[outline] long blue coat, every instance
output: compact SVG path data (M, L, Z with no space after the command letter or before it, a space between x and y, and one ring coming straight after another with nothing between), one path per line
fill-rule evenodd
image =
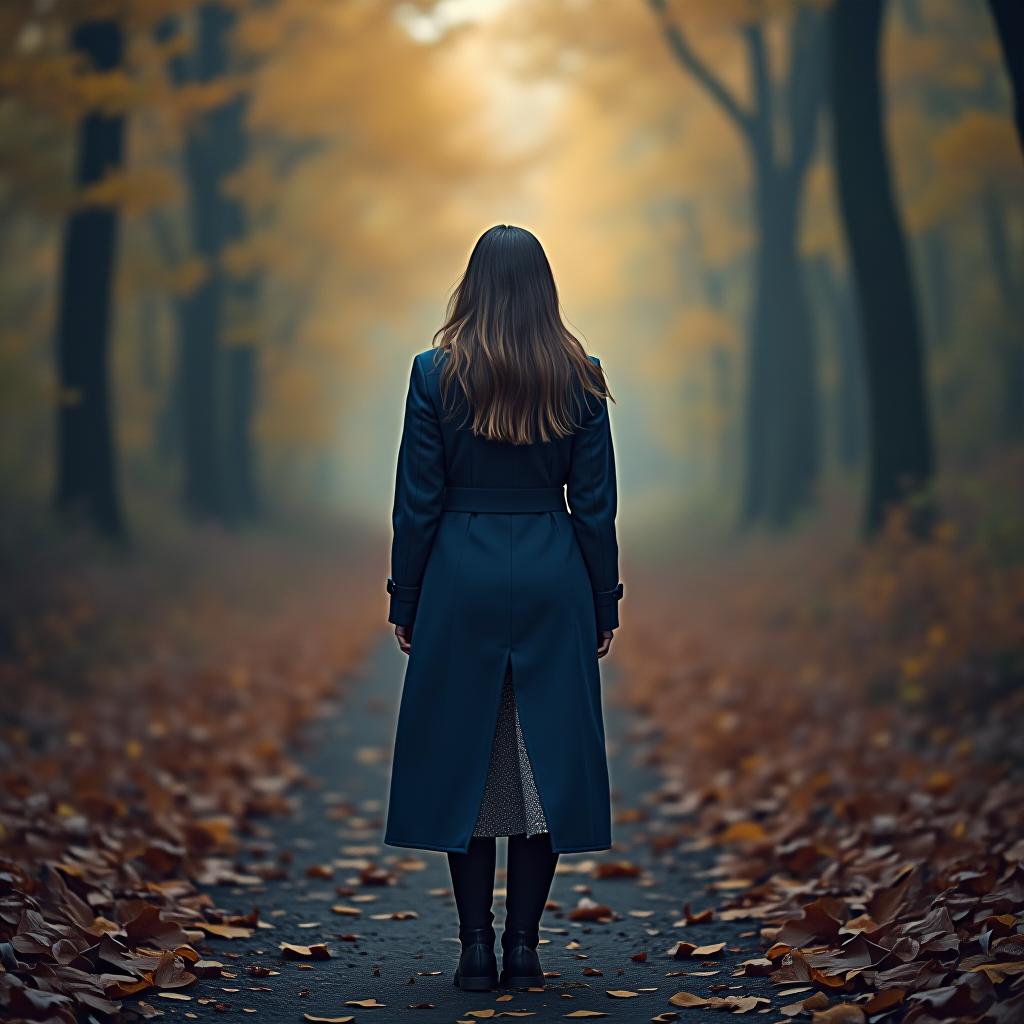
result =
M461 392L454 416L445 417L438 376L446 353L430 348L413 360L398 462L393 513L389 622L413 626L397 728L385 840L391 846L466 852L471 839L484 790L505 672L510 659L522 731L555 852L607 850L611 844L609 785L596 643L598 630L617 628L619 597L615 462L606 401L580 392L581 426L572 437L520 446L477 438L463 422L468 408Z

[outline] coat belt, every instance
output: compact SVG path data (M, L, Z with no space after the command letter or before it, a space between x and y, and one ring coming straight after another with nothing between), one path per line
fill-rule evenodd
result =
M523 513L566 510L566 505L563 486L534 488L512 488L446 487L443 508L450 511L494 513Z

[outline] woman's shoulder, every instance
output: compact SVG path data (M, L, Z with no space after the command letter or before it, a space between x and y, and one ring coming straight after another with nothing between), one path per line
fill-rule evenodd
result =
M447 355L443 349L432 347L417 353L414 357L414 362L421 369L425 376L430 376L438 373L443 362Z

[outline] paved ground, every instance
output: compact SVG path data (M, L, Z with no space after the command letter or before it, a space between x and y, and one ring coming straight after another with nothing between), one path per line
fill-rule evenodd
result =
M261 918L274 926L245 939L211 941L204 954L225 964L237 979L203 979L189 990L191 1001L153 1000L170 1020L251 1014L260 1022L302 1022L304 1014L362 1022L421 1021L425 1024L527 1014L537 1021L561 1019L576 1010L598 1011L614 1021L644 1021L676 1009L667 1000L681 990L704 995L771 995L764 979L732 976L738 962L760 956L753 923L745 921L676 926L687 902L695 912L718 903L703 873L709 862L706 851L654 855L646 838L672 825L647 802L657 780L644 762L644 725L615 705L614 661L603 662L615 809L618 821L614 829L617 848L609 853L563 856L551 896L556 905L544 914L541 955L545 970L554 973L543 992L462 994L450 982L458 951L456 917L444 855L385 847L380 844L392 734L405 660L388 634L359 675L347 683L346 697L312 729L306 760L320 787L302 792L293 818L271 823L266 840L255 844L250 860L291 854L285 878L256 887L219 887L211 891L218 906L241 914L258 904ZM617 919L609 923L569 921L569 912L585 895L613 910ZM326 943L332 958L315 962L283 959L279 943ZM672 959L666 952L679 939L702 946L726 942L723 952L702 958ZM642 868L641 878L595 879L595 864L627 860ZM369 863L391 874L394 884L369 884L361 871ZM500 839L496 915L501 919L503 843ZM377 1008L349 1007L346 1001L373 999L384 1005ZM707 1009L680 1009L681 1019L709 1013ZM607 995L608 989L638 993L621 999ZM333 912L338 905L361 911L358 916ZM323 865L322 878L306 871ZM646 951L646 962L630 959Z

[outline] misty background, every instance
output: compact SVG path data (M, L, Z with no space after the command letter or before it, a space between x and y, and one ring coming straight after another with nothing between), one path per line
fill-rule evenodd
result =
M348 1005L434 1008L438 1021L473 1015L442 969L452 917L440 852L410 858L381 846L390 748L405 663L385 618L393 480L412 357L428 347L477 237L495 223L521 224L540 237L552 264L567 322L608 373L619 486L621 624L600 673L614 768L615 846L606 859L573 863L549 912L596 942L590 968L565 946L562 995L649 1021L652 1004L751 1009L817 989L778 1011L795 1020L1006 1022L1023 1018L1024 886L1024 3L1002 0L5 0L0 5L0 694L0 1013L5 1019L138 1020L233 1002L273 1023ZM678 983L704 990L670 997L665 967L691 951L723 958ZM350 889L384 914L327 906ZM225 988L243 970L268 985Z
M827 4L446 1L437 3L143 3L128 5L105 70L88 70L90 41L67 44L89 4L9 3L3 13L5 96L0 123L0 195L4 245L0 470L8 520L48 513L57 491L63 512L95 519L89 505L114 503L116 530L139 538L182 522L290 526L307 519L386 530L404 394L412 354L427 347L476 237L493 223L521 223L541 237L552 263L567 320L610 375L624 549L634 555L729 536L736 525L792 528L826 515L857 533L871 452L859 303L837 204ZM879 50L886 153L909 261L928 429L939 479L967 479L1022 436L1021 248L1024 172L1013 120L1012 87L990 7L982 0L896 0L885 7ZM60 420L90 404L54 347L98 345L97 319L106 317L111 459L80 438L92 428ZM119 150L89 179L79 164L91 119L119 132ZM85 463L84 475L110 475L109 494L59 478L62 459ZM64 263L75 217L85 270ZM769 136L767 164L750 140L754 119ZM778 467L757 438L772 435L781 449ZM759 486L781 490L760 504L749 492ZM764 465L777 483L751 482Z

